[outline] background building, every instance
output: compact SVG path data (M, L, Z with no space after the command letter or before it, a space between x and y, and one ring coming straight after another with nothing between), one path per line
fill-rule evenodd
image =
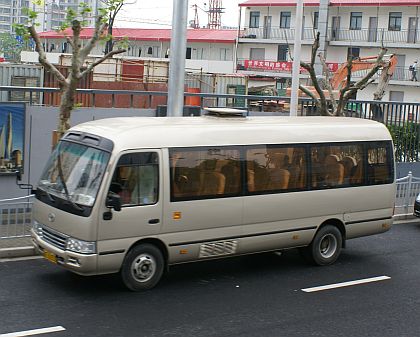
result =
M30 0L0 0L0 33L12 33L12 25L15 23L25 23L27 19L27 15L24 12L23 8L28 8L30 4Z
M316 33L320 31L321 43L320 51L325 48L326 61L330 63L332 71L340 64L346 61L349 55L356 57L376 56L382 45L388 49L388 53L392 53L398 55L398 65L387 91L384 100L401 101L420 101L419 93L419 82L411 81L411 73L408 66L416 60L420 60L420 33L418 28L420 0L414 0L320 0L304 0L304 18L302 24L302 48L301 57L302 61L309 61L311 49ZM294 34L296 26L296 0L248 0L239 4L244 10L240 29L244 29L238 40L237 62L239 71L256 78L268 80L279 88L288 87L291 76L291 63L293 55ZM357 99L372 99L377 84L373 83L366 89L358 93ZM364 75L367 71L354 74L353 78L357 79ZM303 74L303 82L308 77Z

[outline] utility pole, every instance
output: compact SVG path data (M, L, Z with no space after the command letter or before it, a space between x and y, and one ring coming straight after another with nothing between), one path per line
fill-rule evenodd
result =
M185 69L187 24L188 10L188 0L173 0L172 33L170 47L170 64L168 90L168 105L167 112L169 117L178 117L183 116L184 96Z
M295 31L295 35L293 55L292 80L292 85L290 107L290 116L297 116L298 98L299 87L300 71L301 49L302 26L303 18L303 0L297 0L296 10Z

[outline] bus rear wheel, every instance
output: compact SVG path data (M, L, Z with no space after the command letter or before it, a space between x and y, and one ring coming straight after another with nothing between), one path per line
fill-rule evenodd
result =
M164 258L161 251L155 246L151 244L140 244L131 249L125 258L121 270L121 275L124 285L129 289L133 291L139 291L151 289L158 283L162 276L164 269Z
M323 265L328 265L332 264L337 260L339 256L341 251L343 238L341 232L337 227L330 225L326 225L319 230L316 234L311 244L307 247L301 249L302 254L306 260L313 264L322 266Z

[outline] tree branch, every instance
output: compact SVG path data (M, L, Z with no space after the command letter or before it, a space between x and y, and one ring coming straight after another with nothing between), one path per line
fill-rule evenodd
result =
M80 57L82 61L83 62L95 46L101 35L107 27L107 23L102 23L104 17L102 16L98 16L95 22L95 26L93 35L86 45L80 52Z
M325 74L325 84L329 93L331 102L333 107L333 111L336 111L337 107L337 105L336 98L331 85L330 78L330 74L324 55L321 53L318 54L318 55L322 65L324 74Z
M39 57L39 62L56 77L60 84L60 85L67 86L67 83L65 78L57 68L52 64L48 61L46 54L38 34L37 33L34 26L33 25L28 27L27 26L28 31L35 43L36 49L38 53Z
M114 50L110 52L97 61L89 65L88 66L79 76L79 78L83 78L86 75L91 72L93 68L102 63L106 60L110 58L114 55L126 52L126 50L125 49L121 49L119 50Z

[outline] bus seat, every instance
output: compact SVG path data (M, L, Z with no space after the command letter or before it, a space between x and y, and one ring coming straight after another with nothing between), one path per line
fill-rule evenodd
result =
M248 169L247 172L247 187L249 192L254 192L255 190L255 175L254 170L250 169Z
M225 189L225 177L222 173L214 171L202 171L200 174L200 186L199 195L214 195L223 194Z
M235 163L229 162L228 163L224 165L221 169L221 173L225 176L225 189L224 193L238 193L240 189L240 168Z
M274 165L275 168L286 169L289 167L289 157L287 154L283 153L273 153L271 156L271 161Z
M325 163L326 174L325 181L328 186L331 186L342 185L344 181L344 165L339 162L339 159L337 155L331 154L326 157L324 164Z
M344 167L344 178L345 182L350 182L350 179L354 169L357 165L357 162L355 158L350 156L345 156L341 161Z
M270 169L269 174L270 172L270 181L268 186L268 190L276 190L287 189L289 184L290 177L290 173L288 170L282 169Z
M358 184L362 183L363 173L363 166L362 161L359 161L356 166L354 170L353 174L350 179L350 183L353 184Z

